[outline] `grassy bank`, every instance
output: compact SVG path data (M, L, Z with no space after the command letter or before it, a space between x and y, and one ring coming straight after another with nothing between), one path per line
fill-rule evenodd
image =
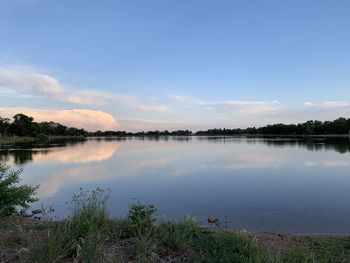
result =
M0 145L3 144L19 143L24 142L30 142L34 141L34 138L28 137L0 137Z
M217 229L202 228L191 218L186 218L181 222L157 221L154 216L156 210L153 206L138 204L132 205L126 218L120 219L111 218L108 213L108 197L103 190L99 190L91 192L82 192L74 196L71 209L71 215L66 220L58 221L51 220L45 212L43 216L46 220L38 221L28 218L15 216L2 218L0 224L0 247L1 255L0 262L49 262L350 262L350 237L315 237L231 232Z

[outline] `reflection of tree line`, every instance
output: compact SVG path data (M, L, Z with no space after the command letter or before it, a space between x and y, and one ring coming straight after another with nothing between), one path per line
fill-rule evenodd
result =
M268 145L275 146L291 146L304 147L311 151L334 150L340 153L345 153L350 152L350 140L347 138L308 138L303 140L287 141L277 141L267 140L263 141Z
M311 151L334 150L340 153L345 153L350 152L350 138L342 137L299 137L295 136L291 137L259 137L239 136L235 137L231 136L226 137L224 136L215 136L211 137L197 137L198 140L204 140L216 143L245 142L243 143L252 144L263 143L269 146L276 147L303 147Z
M32 150L28 149L30 150L4 150L0 152L0 161L6 161L10 159L10 157L13 157L14 161L14 163L19 164L24 164L33 160L33 156L38 154L45 155L49 153L51 151L49 150Z
M24 164L33 160L33 156L40 154L45 155L52 151L48 148L57 147L64 147L76 145L80 144L84 144L86 140L82 138L78 139L79 138L73 138L71 139L59 139L51 140L50 142L46 142L42 144L35 142L14 143L3 145L0 144L0 161L5 161L12 157L13 157L15 164Z

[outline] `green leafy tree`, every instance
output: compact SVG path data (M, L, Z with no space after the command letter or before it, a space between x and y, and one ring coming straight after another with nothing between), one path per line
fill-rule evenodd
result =
M29 185L19 185L20 179L20 175L23 169L15 170L11 170L9 165L5 164L7 163L0 162L0 216L7 216L12 214L16 211L16 207L19 207L23 209L27 209L31 203L36 202L38 199L34 197L39 186L34 187Z

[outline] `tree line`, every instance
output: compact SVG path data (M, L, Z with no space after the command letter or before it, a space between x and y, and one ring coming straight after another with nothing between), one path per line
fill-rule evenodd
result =
M349 134L350 128L350 118L348 119L342 117L332 121L323 121L325 122L314 120L316 121L311 120L303 123L295 124L279 124L269 125L257 128L255 127L251 127L244 129L236 128L238 129L211 129L204 131L200 131L196 132L196 135L242 135L246 134L259 135L313 135L345 134Z
M52 136L88 136L89 132L86 131L86 130L73 127L68 127L61 124L50 121L51 122L43 122L39 123L34 121L32 117L19 113L13 116L13 122L8 118L4 118L0 117L0 134L3 136L18 136L23 137L27 136L29 137Z
M59 123L51 121L41 122L39 123L34 121L33 117L31 117L21 113L19 113L15 115L14 114L12 122L10 118L4 118L0 116L0 136L11 137L9 136L29 137L56 136L81 136L85 137L90 136L115 136L119 137L136 136L168 136L190 135L193 133L189 130L167 131L159 131L137 132L135 133L123 131L100 131L90 132L82 128L68 127Z
M205 135L209 136L214 135L266 135L270 134L279 135L306 135L317 134L321 135L332 134L348 134L350 130L350 119L343 118L339 118L333 121L309 121L297 124L277 124L260 127L251 127L243 129L239 128L233 129L209 129L205 131L198 131L194 133L189 130L182 130L170 131L166 130L162 131L157 130L145 132L135 132L135 133L124 131L100 131L90 132L81 128L69 127L52 121L36 123L33 118L21 113L19 113L14 116L12 121L8 118L4 118L0 117L0 136L18 136L22 137L27 136L31 137L54 136L81 136L85 137L90 136L115 136L120 137L135 136L139 137L146 136L176 136Z

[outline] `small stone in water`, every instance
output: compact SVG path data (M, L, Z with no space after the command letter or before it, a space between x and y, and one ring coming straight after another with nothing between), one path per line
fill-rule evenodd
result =
M42 210L38 209L34 210L33 209L32 214L41 214L42 212Z
M220 220L216 217L208 217L208 222L211 224L216 223Z

